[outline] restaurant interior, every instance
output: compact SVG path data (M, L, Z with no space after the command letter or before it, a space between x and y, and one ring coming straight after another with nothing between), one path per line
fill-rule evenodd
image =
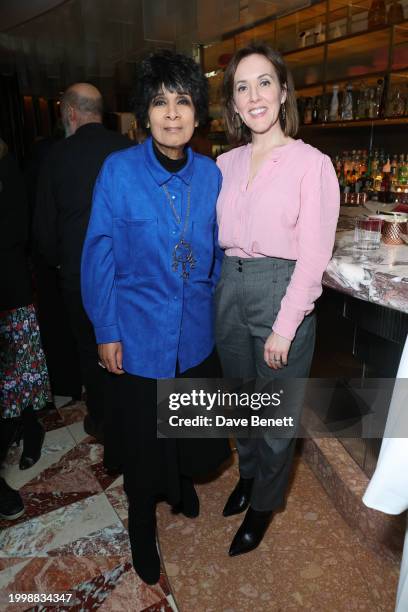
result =
M325 417L311 404L306 407L320 422L319 433L300 438L285 511L277 513L261 546L250 555L229 559L225 547L239 524L239 516L226 521L221 515L222 505L237 477L237 458L216 478L197 485L203 511L194 522L159 505L158 536L162 566L160 583L146 586L132 570L128 543L126 501L122 478L106 474L102 461L103 446L84 432L85 403L57 392L54 410L45 410L41 417L46 433L41 459L30 470L18 471L19 447L11 448L1 472L24 499L26 514L12 522L0 519L0 610L59 610L206 611L227 612L308 610L326 612L394 610L405 527L404 515L392 516L367 508L361 500L376 467L382 440L381 434L363 436L359 427L366 408L356 401L355 388L379 389L382 379L395 379L408 333L408 0L21 0L17 2L0 0L0 134L22 166L37 141L55 137L60 117L60 98L67 86L75 82L91 82L104 94L104 125L142 143L145 134L128 107L137 62L156 49L174 49L197 60L210 83L210 120L197 145L213 159L232 148L227 138L222 111L222 79L234 51L253 41L264 41L281 52L294 78L300 122L298 137L331 157L339 182L342 204L333 257L323 277L323 293L316 306L318 330L311 375L314 379L336 379L336 394ZM381 247L372 253L354 253L354 217L388 215L382 223ZM11 593L59 593L72 591L74 604L41 607L39 603L10 599Z

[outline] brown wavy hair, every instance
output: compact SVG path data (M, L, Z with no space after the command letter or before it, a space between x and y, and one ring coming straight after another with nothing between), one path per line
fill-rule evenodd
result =
M242 59L254 54L262 55L271 62L278 78L281 88L286 90L286 100L282 105L279 114L279 119L282 130L286 136L294 137L297 133L299 125L299 120L293 78L280 53L273 49L267 44L260 42L255 42L235 52L226 69L223 82L223 100L224 108L223 112L225 125L228 138L233 144L245 144L252 141L252 137L251 132L245 124L237 120L237 115L234 109L234 104L233 100L234 92L234 79L237 68Z

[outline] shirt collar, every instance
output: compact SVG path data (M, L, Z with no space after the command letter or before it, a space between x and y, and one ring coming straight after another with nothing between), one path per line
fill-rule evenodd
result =
M154 180L161 186L170 180L174 176L178 176L185 184L190 184L193 174L193 170L194 154L191 147L187 147L187 163L180 171L174 174L167 171L160 163L157 159L154 153L152 138L148 137L141 146L143 146L146 165Z

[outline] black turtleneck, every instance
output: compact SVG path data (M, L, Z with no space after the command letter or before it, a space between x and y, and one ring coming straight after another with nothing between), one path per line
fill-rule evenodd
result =
M176 159L172 159L165 155L158 149L156 145L153 140L153 149L156 157L159 162L168 172L172 173L176 173L182 169L186 165L187 161L187 155L185 150L182 158Z

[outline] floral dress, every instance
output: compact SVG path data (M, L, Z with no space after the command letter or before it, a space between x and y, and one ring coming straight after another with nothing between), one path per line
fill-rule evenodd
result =
M47 401L52 399L45 357L41 344L40 333L34 306L30 305L0 312L0 417L5 418L19 417L24 409L30 405L36 410L44 408Z

